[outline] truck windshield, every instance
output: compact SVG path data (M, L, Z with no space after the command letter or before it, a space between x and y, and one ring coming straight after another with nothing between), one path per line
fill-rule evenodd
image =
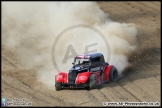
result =
M75 60L75 65L89 65L89 59L79 59L79 58Z

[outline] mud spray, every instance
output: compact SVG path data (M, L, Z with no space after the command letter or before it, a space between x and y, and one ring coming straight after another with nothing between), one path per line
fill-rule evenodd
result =
M75 24L84 24L95 27L102 32L107 39L110 45L111 50L111 54L110 63L116 66L121 76L123 71L126 67L130 65L128 61L128 58L135 50L137 46L136 35L137 35L137 31L134 24L130 24L114 22L109 18L107 13L100 9L96 2L2 2L2 45L10 49L15 50L18 55L20 59L22 64L28 69L36 69L38 73L38 80L42 82L50 88L54 88L54 84L55 80L54 77L57 73L53 65L51 58L51 51L53 43L57 35L64 29Z

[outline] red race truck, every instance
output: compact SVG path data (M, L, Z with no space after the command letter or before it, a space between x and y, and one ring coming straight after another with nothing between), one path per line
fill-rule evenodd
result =
M64 72L59 72L55 77L55 88L57 91L62 89L65 88L83 88L94 89L101 84L105 82L113 81L117 81L118 79L118 72L116 68L112 65L110 65L106 62L105 61L103 54L101 53L95 52L97 53L91 53L81 54L75 57L74 60L72 68L70 69L68 73Z

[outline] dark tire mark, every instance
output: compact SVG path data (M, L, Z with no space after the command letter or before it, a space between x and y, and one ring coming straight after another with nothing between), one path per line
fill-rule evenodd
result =
M16 68L18 67L16 65L12 63L8 60L2 56L1 55L2 58L8 62L8 63Z
M128 77L127 79L130 83L131 81L131 84L136 85L134 86L139 88L137 89L141 89L139 90L145 92L146 95L152 97L140 87L136 84L134 83L133 83L132 79ZM122 87L120 84L118 85ZM140 100L140 99L139 98L139 100Z
M160 5L155 3L156 2L153 2L151 3L157 6L161 6ZM157 1L157 3L158 3L158 2Z
M87 91L86 92L86 93L90 99L91 100L95 100L93 101L98 102L98 99L90 92L89 91L91 90Z
M119 86L127 92L134 98L140 102L143 101L139 99L133 94L123 87L121 85L117 84Z
M1 83L3 83L11 88L15 89L24 93L28 94L28 95L33 97L38 100L45 103L49 104L51 103L45 102L45 101L38 98L33 95L30 95L32 94L25 91L19 89L10 85L4 81Z
M156 9L146 5L146 4L139 2L138 1L139 4L144 6L150 9L150 8L154 10L159 12L159 10L156 10Z
M77 105L87 104L86 103L92 102L90 101L86 101L88 102L83 102Z
M103 95L104 98L108 101L110 101L107 97L101 90L96 90L102 95Z
M39 92L37 93L42 94L48 97L50 97L55 100L59 101L59 102L64 104L65 106L67 102L65 102L62 100L56 97L49 95L46 94L38 90L36 90L32 88L24 82L19 79L16 79L21 82L28 87L34 91ZM10 86L14 88L16 87ZM72 103L69 104L74 105ZM4 79L3 82L5 82ZM7 83L6 82L6 84L7 84ZM21 91L22 91L22 90L21 89ZM24 92L25 92L25 91L24 90Z
M147 63L143 63L145 66L146 67L151 70L157 74L161 73L160 72L161 71L155 67L150 65L149 64L149 67ZM156 71L157 69L159 72Z

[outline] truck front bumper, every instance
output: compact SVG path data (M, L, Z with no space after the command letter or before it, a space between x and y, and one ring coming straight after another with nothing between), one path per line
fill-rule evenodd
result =
M88 88L89 86L90 85L86 83L84 84L77 84L71 83L73 84L66 83L68 84L61 84L61 88Z

